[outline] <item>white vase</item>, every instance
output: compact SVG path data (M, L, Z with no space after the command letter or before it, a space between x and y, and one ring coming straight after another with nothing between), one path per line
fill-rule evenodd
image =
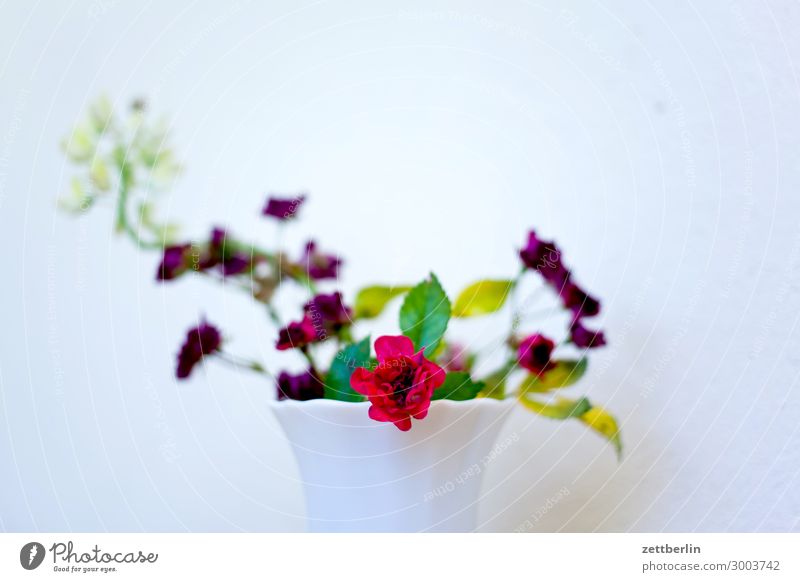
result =
M482 477L491 461L509 443L494 443L515 402L483 398L460 402L445 400L434 401L425 420L414 420L410 431L402 432L392 424L370 420L367 413L369 403L348 403L323 399L307 401L284 401L271 404L293 450L305 492L309 532L467 532L475 530Z

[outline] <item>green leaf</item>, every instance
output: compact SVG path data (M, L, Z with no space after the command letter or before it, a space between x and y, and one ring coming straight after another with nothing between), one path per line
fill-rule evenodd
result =
M464 372L453 372L448 373L442 386L435 390L431 400L446 399L460 401L473 399L485 386L484 382L477 382L473 381L468 373Z
M530 375L525 378L520 385L518 390L520 394L525 394L531 392L543 393L554 389L563 388L574 384L585 374L587 367L587 359L583 358L579 360L562 360L554 362L556 366L540 376Z
M356 297L354 307L354 317L361 319L369 319L374 318L381 314L386 306L393 298L409 291L412 287L406 286L391 287L387 286L376 285L363 288L359 291Z
M431 273L429 278L417 285L407 294L400 311L400 327L405 335L412 340L417 349L425 347L425 354L429 355L435 351L445 332L449 321L451 308L450 302L435 275Z
M574 400L563 398L558 398L549 403L543 403L533 399L528 396L520 396L520 402L527 408L535 413L549 418L561 420L571 418L580 417L591 410L592 406L588 400L584 396L578 400Z
M614 417L604 409L598 406L594 406L580 416L580 420L588 426L606 438L615 448L618 458L621 458L622 452L622 445L618 423Z
M325 398L349 402L359 402L364 400L364 396L354 391L350 384L350 378L355 368L368 366L370 361L370 338L366 337L362 341L348 345L338 352L331 365L325 381Z
M511 280L481 280L470 285L459 294L453 306L453 317L468 317L496 312L503 306L514 284Z

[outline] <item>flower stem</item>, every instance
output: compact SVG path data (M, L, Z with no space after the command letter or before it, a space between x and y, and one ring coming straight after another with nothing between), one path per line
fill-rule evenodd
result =
M220 360L238 369L244 368L271 378L272 376L268 370L260 363L255 361L249 360L221 351L216 354Z
M550 308L545 308L528 312L521 312L518 314L521 320L523 318L540 317L546 317L563 314L563 310L559 308L555 307L548 307Z
M274 325L279 329L283 327L283 323L279 314L272 303L266 303L266 308L269 316Z
M516 276L511 282L511 286L509 290L510 295L511 315L511 329L508 336L511 337L514 333L519 324L520 316L517 303L518 295L518 289L521 279L525 272L525 268L522 268Z
M162 249L164 245L159 241L146 241L142 239L137 229L132 226L128 216L128 203L130 188L130 183L129 172L124 159L118 161L120 174L120 184L116 212L116 232L127 234L131 239L139 248L150 249Z
M128 230L128 226L126 213L128 196L128 189L127 180L121 176L125 173L121 170L121 175L119 192L116 211L116 233L124 232Z
M307 361L309 365L310 370L316 373L317 369L312 355L307 345L299 349Z

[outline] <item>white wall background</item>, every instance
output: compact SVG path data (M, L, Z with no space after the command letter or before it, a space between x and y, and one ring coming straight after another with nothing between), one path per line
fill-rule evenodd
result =
M482 530L514 530L566 486L570 493L534 524L539 531L783 531L800 529L800 411L798 333L800 234L800 85L795 60L800 54L800 8L793 2L562 3L556 2L287 2L185 3L96 0L92 2L6 2L0 9L0 238L4 264L0 320L0 530L301 530L305 511L289 449L266 406L274 388L216 365L180 385L172 379L173 357L186 327L202 311L233 334L238 352L269 358L274 332L247 299L199 280L161 287L152 282L156 259L112 235L110 209L76 220L57 211L54 202L72 175L56 145L90 99L105 90L121 105L142 94L174 121L174 140L188 169L163 209L186 224L187 235L203 235L213 221L267 243L275 235L257 213L267 191L309 190L311 198L289 240L295 247L310 233L349 258L342 287L349 292L368 281L414 281L433 268L451 293L480 275L503 276L516 270L515 250L531 225L559 241L582 282L604 299L609 348L596 352L581 391L612 408L624 422L625 459L618 465L611 450L577 423L556 423L517 412L506 430L522 436L487 472ZM488 322L467 340L477 345L495 329Z

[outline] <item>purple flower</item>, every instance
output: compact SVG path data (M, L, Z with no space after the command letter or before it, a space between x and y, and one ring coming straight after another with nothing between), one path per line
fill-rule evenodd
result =
M176 375L180 379L186 378L190 375L192 370L204 357L219 351L222 343L222 336L218 329L204 320L197 327L190 329L187 333L186 339L180 350L178 355Z
M223 260L221 266L222 274L225 276L232 276L246 272L250 270L252 265L250 258L242 253L235 253L224 259Z
M293 198L280 198L270 197L267 202L262 212L263 215L272 217L282 221L290 219L294 217L305 199L305 195L300 195Z
M186 271L191 245L186 244L176 245L168 246L164 248L162 260L158 268L156 275L157 280L162 281L175 279Z
M535 231L530 231L527 246L519 251L520 257L527 268L538 271L545 280L558 291L567 283L571 276L570 271L563 265L561 252L552 241L544 241L538 238Z
M223 228L219 227L214 227L212 230L209 242L209 247L217 252L221 255L223 250L224 245L227 234Z
M544 279L559 295L564 306L572 311L574 315L573 322L581 318L595 316L600 312L600 302L586 292L573 281L571 273L562 262L562 254L553 242L548 242L540 240L534 231L530 231L526 247L520 250L520 256L526 267L538 271Z
M310 240L306 245L304 254L300 261L301 266L311 279L319 280L324 279L336 279L338 276L338 270L342 262L338 257L321 253L316 250L316 243Z
M301 321L289 323L285 328L279 330L279 336L276 345L276 349L282 351L295 348L302 348L320 339L311 319L306 315Z
M336 333L344 326L351 322L352 314L352 310L343 303L341 292L337 292L329 294L319 294L312 299L303 307L306 314L311 320L316 330L322 329L326 333Z
M576 319L594 316L600 312L600 304L598 300L588 294L576 284L568 282L561 291L560 293L564 306L573 311Z
M221 262L226 235L226 231L218 227L214 227L209 240L204 249L199 254L197 261L197 270L202 271L209 270L217 266Z
M573 323L571 330L571 340L578 348L595 348L607 345L603 331L593 331L588 329L578 320Z
M288 399L305 401L324 397L324 385L313 370L309 370L297 375L291 375L286 372L281 372L277 380L277 396L278 400L283 400Z
M200 261L199 266L200 270L207 270L218 266L223 276L231 276L243 273L249 271L252 267L252 260L246 253L235 250L235 243L229 242L227 234L225 230L216 226L212 231L207 247L206 251Z

